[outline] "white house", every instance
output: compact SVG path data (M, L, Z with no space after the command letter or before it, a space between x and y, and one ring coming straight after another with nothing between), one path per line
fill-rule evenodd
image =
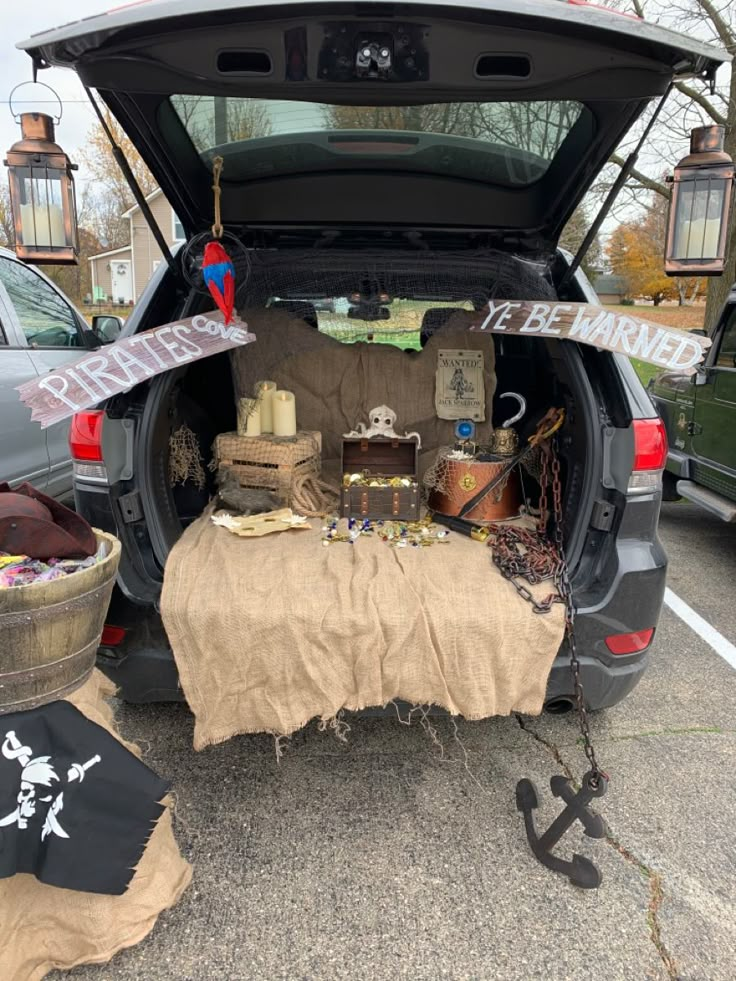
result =
M136 204L121 215L130 225L129 245L89 257L91 271L93 301L132 304L137 300L155 269L163 261L160 250L141 212L140 207ZM169 245L173 246L185 240L183 229L171 206L159 188L146 197L154 217Z

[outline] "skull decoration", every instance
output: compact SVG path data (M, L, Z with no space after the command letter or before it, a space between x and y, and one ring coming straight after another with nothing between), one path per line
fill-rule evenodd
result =
M7 732L0 748L2 755L9 760L17 760L21 768L19 793L16 798L17 808L0 819L0 828L15 824L21 830L28 830L28 821L36 815L37 801L45 803L52 801L54 790L46 796L36 796L40 788L52 789L52 784L60 781L49 756L34 756L31 747L22 743L17 737L13 730ZM56 815L63 809L64 803L63 792L58 792L47 814L41 836L42 841L48 834L53 833L63 838L69 837L57 820ZM101 761L101 756L97 755L85 764L72 763L68 773L68 782L82 781L88 769Z
M410 439L415 438L419 448L421 444L421 436L416 432L406 433L401 436L395 432L394 427L397 417L396 413L389 407L385 405L380 405L369 411L369 425L366 429L365 423L359 423L356 430L343 434L345 438L358 437L365 438L380 437Z

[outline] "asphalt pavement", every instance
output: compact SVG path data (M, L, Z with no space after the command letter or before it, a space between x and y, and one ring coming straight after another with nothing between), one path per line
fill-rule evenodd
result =
M551 821L559 808L546 791L553 773L582 774L585 762L574 717L500 718L472 723L435 719L436 736L390 719L353 719L346 745L312 725L291 738L279 763L269 736L241 737L197 754L192 749L192 720L184 706L119 707L122 734L140 743L145 760L176 787L176 832L183 851L194 864L194 881L178 906L163 914L149 938L104 966L82 968L52 977L94 981L341 979L559 979L731 981L736 977L736 839L733 831L736 755L736 671L668 608L664 609L648 673L636 690L616 708L594 715L591 726L601 760L612 779L599 808L611 829L608 840L592 841L576 830L560 843L561 854L587 854L601 869L604 883L598 891L579 891L532 859L514 803L515 782L526 775L545 791L539 822ZM736 530L684 503L663 506L661 533L671 557L669 587L731 642L736 644Z

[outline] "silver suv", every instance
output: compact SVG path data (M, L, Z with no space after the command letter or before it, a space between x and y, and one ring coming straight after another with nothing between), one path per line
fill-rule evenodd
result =
M71 67L101 99L132 141L179 218L190 245L157 269L126 324L125 336L211 309L211 299L192 286L195 235L209 235L213 217L213 160L224 159L221 219L238 247L241 298L257 336L276 298L305 320L305 332L326 327L310 299L364 297L362 320L385 319L377 302L384 295L398 308L462 306L482 310L491 298L598 302L590 284L557 247L560 233L610 157L650 104L681 79L711 77L728 55L693 38L586 4L527 0L424 0L420 3L250 3L246 0L170 0L124 7L23 41L36 66ZM659 420L628 359L554 338L502 336L494 351L498 390L523 393L532 415L554 404L567 410L560 438L563 524L576 611L576 628L586 699L594 709L613 705L633 688L645 669L665 589L666 557L656 532L667 443ZM74 486L78 510L96 526L116 533L122 541L118 600L111 612L100 662L131 702L183 697L158 606L167 558L186 526L204 510L212 487L170 485L170 436L185 423L195 435L206 463L215 434L235 429L236 388L228 355L223 353L159 375L110 400L103 409L78 414L76 426L95 435ZM550 674L546 705L556 711L571 707L573 692L568 653L563 646Z
M69 422L63 421L44 429L31 420L30 409L21 402L15 389L19 385L80 356L83 349L99 346L100 341L81 315L52 281L38 270L19 261L12 252L0 248L0 482L7 481L13 485L27 480L56 499L71 495L73 482L68 442ZM104 317L95 320L115 320L120 328L120 319Z

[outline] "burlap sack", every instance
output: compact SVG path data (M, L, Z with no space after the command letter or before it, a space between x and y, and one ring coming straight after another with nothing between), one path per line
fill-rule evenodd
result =
M453 532L449 544L399 549L367 536L352 544L322 545L319 519L309 531L289 531L259 539L242 539L213 524L206 514L188 527L168 557L160 608L188 703L195 715L195 750L245 732L290 733L314 717L331 718L342 708L360 709L402 699L414 704L434 704L472 720L515 711L533 714L541 712L548 674L563 637L564 615L561 605L539 617L492 565L490 548ZM549 582L531 588L539 598L549 593Z
M151 931L160 913L176 903L190 882L191 868L181 855L173 835L170 813L167 809L155 827L134 877L126 893L121 896L104 896L56 888L41 883L32 876L24 874L0 880L0 977L5 981L37 981L53 969L68 970L78 965L107 963L118 950L137 944ZM114 686L96 670L84 686L67 699L86 715L120 739L114 727L112 707L104 700L114 692ZM132 751L137 752L136 747L121 740Z
M231 352L236 397L252 397L255 382L268 378L295 394L299 429L321 431L326 473L335 472L331 462L340 460L343 433L353 430L359 422L367 423L369 410L385 403L397 413L397 433L416 431L421 435L420 473L426 468L438 448L454 442L454 422L437 418L435 404L435 379L439 349L483 350L486 421L477 425L479 442L491 436L492 404L496 386L494 343L493 336L469 332L466 328L478 315L461 309L453 314L446 327L434 334L422 351L404 351L387 344L367 343L345 344L319 332L281 310L245 310L241 314L257 336L257 343Z

